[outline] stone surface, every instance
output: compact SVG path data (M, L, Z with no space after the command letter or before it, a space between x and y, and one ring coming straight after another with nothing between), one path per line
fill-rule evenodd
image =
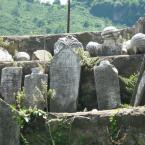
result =
M94 69L95 83L96 87L97 97L98 107L100 110L109 109L117 108L120 103L121 103L120 96L120 89L119 85L118 72L116 68L111 65L109 61L102 61L99 66L95 66Z
M1 92L2 96L7 103L11 104L15 104L15 98L18 92L21 91L22 75L22 67L6 67L2 69L1 82Z
M24 95L25 93L24 102L24 106L29 108L30 107L38 107L36 108L44 110L46 106L46 96L45 96L47 92L43 92L45 91L44 90L46 91L47 89L48 79L48 75L46 74L40 74L34 73L30 75L26 75L25 77L24 84Z
M145 107L139 107L137 108L133 107L135 108L131 108L125 109L127 108L120 109L100 111L81 112L71 113L65 113L51 114L52 118L53 119L49 119L49 123L51 127L51 132L53 136L55 142L59 145L63 144L68 145L115 145L113 144L120 145L145 145L145 138L144 140L145 134ZM45 120L43 118L39 119L32 120L31 124L25 126L24 131L24 136L27 137L28 142L30 142L35 145L36 144L41 144L42 142L48 145L52 143L51 139L48 135L48 127L46 124ZM27 131L30 130L33 129L33 131ZM39 137L38 139L38 135L39 133ZM30 127L32 126L33 128Z
M0 61L13 61L13 58L12 57L7 50L1 47L0 48Z
M81 68L80 61L79 57L74 53L72 49L70 49L67 45L67 47L62 49L54 58L50 66L50 89L54 89L56 94L55 95L53 99L51 99L50 104L50 111L53 112L75 112L77 108L77 103L79 87L80 77L80 72Z
M137 33L144 33L145 35L145 14L144 16L139 18L139 19L134 26L135 31L135 35Z
M90 56L98 56L102 55L102 45L96 42L89 42L86 47L86 50L89 52Z
M48 51L44 50L38 50L34 52L33 51L32 60L38 60L45 61L49 61L50 62L52 58L51 52L50 54Z
M79 49L83 49L83 47L82 43L79 42L75 37L71 36L67 36L65 37L59 38L57 42L55 43L54 48L54 54L60 53L59 52L60 50L64 48L64 46L69 45L70 48L75 51L75 50Z
M29 61L30 59L30 57L28 53L24 52L16 52L15 56L14 57L16 61Z
M135 49L137 53L145 53L145 34L139 33L138 33L132 37L131 42L131 46Z
M145 68L145 55L141 64L139 74L138 75L138 79L135 87L134 90L131 102L131 106L132 105L136 106L143 105L145 104L144 95L145 91L144 90L144 82Z
M20 128L16 121L16 118L18 114L17 115L15 111L12 111L10 106L0 99L0 145L19 145L20 132Z

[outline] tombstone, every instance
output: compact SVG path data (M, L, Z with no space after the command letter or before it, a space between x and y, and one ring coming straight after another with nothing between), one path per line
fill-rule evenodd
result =
M134 106L145 105L145 80L144 82L145 78L145 56L144 56L140 69L138 79L135 87L131 101L131 105Z
M83 49L83 47L82 43L77 40L76 38L70 35L68 36L57 39L59 40L55 43L54 48L54 54L60 53L59 52L60 50L64 48L64 46L68 45L68 47L69 45L71 49L75 51L78 49Z
M96 43L98 42L92 42L92 41L88 43L86 47L86 50L89 52L90 56L94 57L97 56L101 56L102 54L102 44Z
M55 90L55 96L50 101L50 111L53 112L75 112L77 108L77 101L79 88L80 76L81 67L79 58L69 46L65 46L57 55L55 55L50 66L50 89Z
M119 37L121 37L120 33L118 29L112 26L108 27L106 27L101 34L102 38L104 39L104 43L102 45L102 55L105 56L117 55L121 55L122 53L122 38Z
M11 104L15 104L16 98L15 98L18 92L21 91L22 75L22 67L6 67L2 69L1 82L1 92L2 96L7 103Z
M28 108L31 107L37 107L39 109L44 110L46 107L46 96L45 96L47 92L44 92L44 90L47 90L48 75L46 74L41 73L43 72L37 72L37 69L33 69L32 74L28 75L25 76L24 85L24 96L25 94L24 101L24 106Z
M16 112L12 111L11 107L2 100L0 98L0 145L19 145L20 132L20 128L18 124L17 125L16 116L17 115Z
M117 108L118 104L119 106L121 102L120 97L120 89L119 84L118 73L117 69L113 66L111 65L109 61L102 61L99 66L95 66L94 69L95 82L97 95L98 107L99 110L112 109Z

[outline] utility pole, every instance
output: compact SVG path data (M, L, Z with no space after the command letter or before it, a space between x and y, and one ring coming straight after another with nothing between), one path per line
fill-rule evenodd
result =
M67 20L67 33L71 32L70 31L70 0L68 0L68 7Z

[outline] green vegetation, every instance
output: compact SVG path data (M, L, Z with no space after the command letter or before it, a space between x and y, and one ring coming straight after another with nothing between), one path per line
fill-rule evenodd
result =
M137 80L137 76L138 78L137 74L135 74L131 75L129 78L121 77L122 76L119 77L120 81L121 92L122 102L124 104L130 104L130 103L133 93Z
M0 0L0 15L1 19L0 24L0 35L15 35L38 34L43 34L62 33L66 32L67 7L68 6L61 6L57 1L54 5L46 4L41 4L36 0L11 0L13 1L5 0ZM118 27L123 27L126 25L132 25L138 18L144 14L145 9L145 5L144 0L129 0L125 1L121 0L105 0L101 1L97 0L73 0L71 6L71 27L70 32L93 31L100 31L105 27L110 25L114 25Z

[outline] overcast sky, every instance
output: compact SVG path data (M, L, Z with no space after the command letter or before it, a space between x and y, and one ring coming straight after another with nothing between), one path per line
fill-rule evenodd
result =
M40 0L41 3L47 3L48 2L52 4L55 0ZM67 0L60 0L61 4L64 5L67 3Z

